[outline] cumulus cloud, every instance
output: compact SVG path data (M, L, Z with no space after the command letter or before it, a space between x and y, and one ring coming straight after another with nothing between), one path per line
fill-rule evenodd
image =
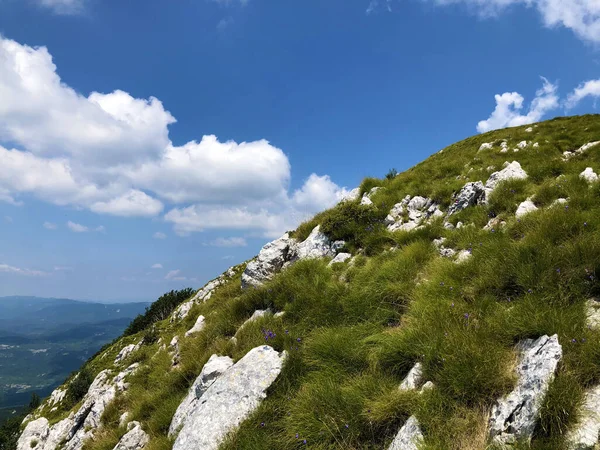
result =
M600 79L595 80L590 80L580 84L568 97L566 103L566 107L570 109L576 106L580 102L586 98L589 97L596 99L600 96Z
M43 227L46 229L51 230L56 230L57 228L57 224L50 222L47 221L43 223Z
M26 268L21 268L2 263L0 265L0 272L26 276L44 276L48 273L41 271L28 269Z
M173 224L180 234L207 228L258 229L270 234L282 230L324 205L332 205L342 190L327 177L312 176L298 192L289 192L291 170L288 158L282 150L264 139L251 142L222 141L211 134L177 147L170 141L168 127L176 120L157 98L140 99L120 90L107 93L92 92L85 97L61 81L49 51L44 47L30 47L0 36L0 181L0 200L18 205L30 195L56 205L86 209L96 213L128 217L156 217L167 207L165 219ZM166 237L158 232L156 238Z
M156 239L162 239L160 240L166 239L167 235L161 232L156 232L153 234L153 238Z
M596 43L600 42L600 2L596 0L421 0L441 5L462 4L484 16L492 16L497 15L514 6L520 6L534 8L539 14L545 26L550 27L563 27L569 29L582 40Z
M520 94L516 92L509 92L495 95L496 107L488 119L480 121L477 126L477 131L481 133L501 128L523 125L540 121L548 112L558 108L559 104L559 98L557 92L557 85L550 83L547 79L543 78L543 87L538 91L526 114L522 114L524 103L524 97Z
M236 237L224 238L220 237L212 241L208 244L209 246L220 247L244 247L248 245L245 239L241 237Z
M153 269L161 269L163 268L162 264L158 263L151 265L152 270Z

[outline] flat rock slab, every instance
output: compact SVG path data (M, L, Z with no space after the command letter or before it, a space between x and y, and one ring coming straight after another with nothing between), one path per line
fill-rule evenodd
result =
M538 418L541 405L553 378L559 361L562 357L562 348L558 341L557 334L550 337L546 335L534 340L528 339L519 344L520 358L517 368L518 381L513 391L505 397L499 400L492 410L489 426L490 436L497 444L511 444L520 439L530 440Z
M281 371L286 357L286 352L279 353L269 346L262 346L253 349L215 381L200 398L197 406L187 418L173 446L173 450L216 450L223 441L227 434L235 430L244 419L257 409L261 402L266 396L266 391L275 380Z

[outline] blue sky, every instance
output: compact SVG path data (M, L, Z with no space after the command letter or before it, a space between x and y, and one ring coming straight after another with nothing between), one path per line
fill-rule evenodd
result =
M595 101L600 95L600 5L594 0L303 0L128 0L0 0L0 295L39 295L101 300L152 300L167 290L188 286L198 287L227 268L256 254L263 244L310 215L332 205L366 176L382 176L391 168L406 169L445 146L481 131L526 123L561 115L596 112Z

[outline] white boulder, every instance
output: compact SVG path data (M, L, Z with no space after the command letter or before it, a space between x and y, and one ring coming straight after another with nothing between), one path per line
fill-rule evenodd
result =
M185 337L188 337L203 330L205 326L205 317L201 314L197 319L193 327L190 329L185 333Z
M178 432L183 423L196 407L200 398L204 393L214 382L214 381L233 365L233 360L226 356L212 355L208 361L204 366L200 374L190 388L187 395L179 406L174 415L169 430L169 437Z
M419 423L415 416L410 416L401 428L391 444L388 448L388 450L418 450L423 440L423 435L421 431Z
M143 450L148 443L150 439L147 433L142 430L140 422L133 421L128 424L128 431L120 440L113 450Z
M280 270L289 258L290 251L296 244L296 240L292 238L287 233L278 239L268 243L263 247L256 258L248 264L242 276L242 287L257 286L270 279L274 274Z
M287 353L279 353L269 346L262 346L253 349L234 365L227 370L205 391L197 405L183 420L183 426L173 446L173 450L216 450L228 434L234 431L251 413L255 411L266 396L266 391L281 372Z
M598 180L598 176L591 167L587 167L579 176L583 179L590 183L597 182Z
M423 367L421 362L417 362L409 372L400 385L399 390L413 390L419 388L423 381Z
M600 429L600 386L596 386L586 392L584 402L580 413L580 417L578 422L574 428L568 432L565 441L567 450L591 450L595 448L599 441Z
M307 239L296 246L295 251L295 258L302 260L307 259L327 257L332 257L336 254L332 249L332 244L328 237L323 234L320 230L320 226L318 224L311 232Z
M451 215L468 207L473 206L481 202L485 196L485 189L482 181L472 182L465 184L456 197L453 203L448 210L448 215Z
M516 217L518 218L523 216L538 209L535 205L531 200L527 199L527 200L519 204L518 208L515 214Z
M489 196L494 190L500 182L505 181L511 179L527 179L527 174L521 167L520 162L514 161L511 163L505 162L505 167L501 170L497 172L492 173L487 181L485 185L486 199L490 197Z
M137 346L136 344L130 344L122 348L115 359L114 364L118 364L124 360L140 348L140 344L138 342Z
M337 263L342 263L352 257L353 256L349 253L339 253L332 259L328 265L329 266L330 266Z

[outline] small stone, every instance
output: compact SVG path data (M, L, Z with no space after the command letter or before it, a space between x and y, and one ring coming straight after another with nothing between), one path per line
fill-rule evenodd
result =
M535 211L538 209L532 201L528 199L520 204L515 214L517 218L521 217L527 214Z
M422 384L423 372L423 367L421 362L417 362L409 372L400 385L399 390L413 390L418 388Z
M588 182L590 183L597 182L598 180L598 176L591 167L587 167L580 175L580 178L584 179Z

